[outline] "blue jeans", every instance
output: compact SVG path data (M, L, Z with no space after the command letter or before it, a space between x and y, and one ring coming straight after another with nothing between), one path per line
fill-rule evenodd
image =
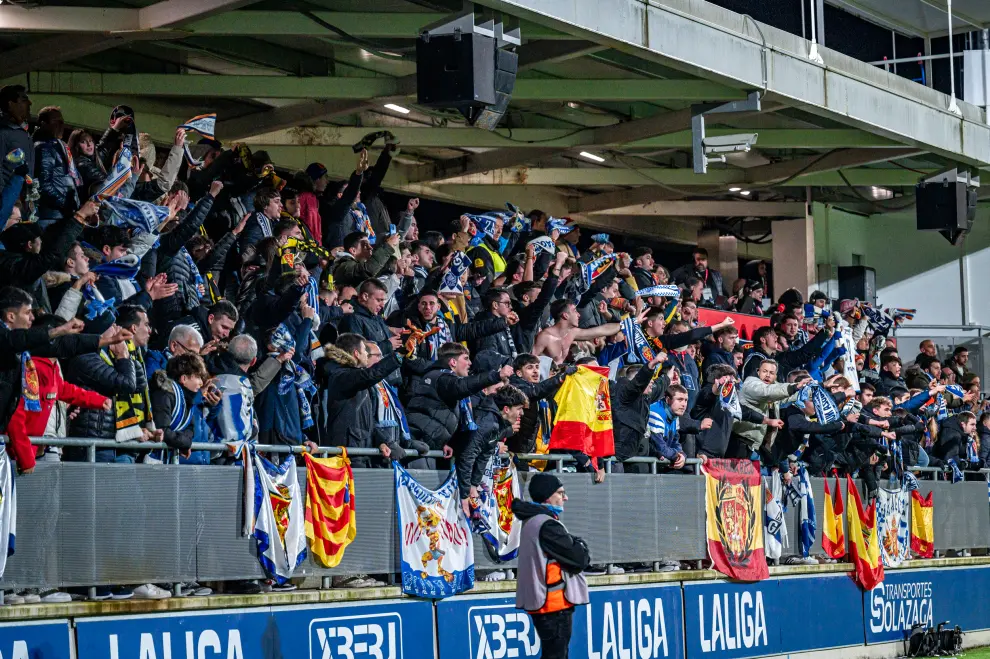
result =
M918 464L915 466L922 467L926 467L930 464L930 459L927 453L923 447L919 447L919 451Z
M118 455L114 449L98 449L95 454L95 462L100 463L112 463L131 464L135 463L135 456L128 454L122 454Z

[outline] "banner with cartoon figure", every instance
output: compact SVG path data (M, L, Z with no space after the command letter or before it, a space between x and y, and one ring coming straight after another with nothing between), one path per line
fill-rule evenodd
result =
M485 543L485 548L493 561L502 562L510 561L516 557L519 547L522 524L515 516L510 508L514 498L522 498L515 467L511 460L500 454L494 454L488 464L482 482L478 490L478 507L472 511L472 531L481 536Z
M434 599L445 598L471 589L474 585L474 558L472 537L468 523L461 510L456 473L453 468L443 484L435 491L421 485L398 462L393 462L396 490L398 522L401 550L402 586L404 594Z
M702 467L706 483L707 537L708 551L714 568L731 578L743 581L759 581L769 577L764 545L763 502L761 495L760 462L747 460L709 459Z
M880 488L877 493L876 506L876 522L878 531L881 557L885 567L898 567L905 560L909 559L910 537L910 530L908 514L911 500L910 494L907 490L893 491Z

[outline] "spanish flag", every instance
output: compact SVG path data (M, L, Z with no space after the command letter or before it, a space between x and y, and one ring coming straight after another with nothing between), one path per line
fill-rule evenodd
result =
M836 475L834 499L829 490L827 477L824 484L825 494L825 509L822 545L825 554L832 559L839 559L845 556L846 552L843 522L843 503L840 484Z
M320 459L313 458L308 454L304 454L307 471L307 480L305 518L305 532L313 556L322 566L330 568L337 566L342 559L344 550L354 539L356 535L354 484L352 469L346 453L342 456Z
M911 550L920 558L932 558L934 549L933 520L933 491L924 498L915 489L912 493L911 531Z
M610 368L594 365L581 365L575 374L566 377L555 397L557 410L549 444L549 450L560 449L581 451L593 459L614 455L614 440L608 376Z
M760 462L747 460L710 459L701 467L705 476L708 550L714 568L730 578L742 581L759 581L769 577L764 545L763 502L761 491Z
M864 513L860 494L851 477L847 475L847 498L851 508L848 518L849 542L849 551L854 567L853 578L864 591L870 590L884 581L884 570L880 555L879 541L876 525L876 502L872 502Z

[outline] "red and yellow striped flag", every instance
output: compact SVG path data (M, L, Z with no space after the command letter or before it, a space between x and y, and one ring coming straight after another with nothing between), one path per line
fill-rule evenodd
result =
M829 558L839 559L845 556L846 552L842 515L843 515L843 503L840 484L836 475L835 484L834 503L833 497L829 490L827 477L824 485L825 507L822 546L825 553Z
M337 566L343 558L344 549L356 538L355 502L353 472L346 452L341 456L319 459L304 454L307 471L307 481L305 519L305 533L309 541L310 551L318 563L329 568Z
M918 491L912 491L911 536L911 550L920 558L932 558L934 549L933 518L933 492L929 493L927 497L922 497Z
M876 504L874 500L864 512L860 494L851 477L847 475L847 500L850 505L850 511L848 515L849 551L854 568L853 578L864 591L870 590L884 581L884 570L880 555L879 541L876 520Z

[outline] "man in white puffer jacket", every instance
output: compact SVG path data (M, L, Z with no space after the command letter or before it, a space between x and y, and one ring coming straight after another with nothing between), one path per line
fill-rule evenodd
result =
M745 378L740 391L740 403L757 411L767 417L764 425L740 420L733 424L733 434L727 453L727 457L748 458L764 444L772 445L777 432L783 425L779 412L780 403L794 401L797 397L797 392L810 382L811 378L805 378L797 382L788 384L776 382L778 363L768 359L761 363L755 377Z

